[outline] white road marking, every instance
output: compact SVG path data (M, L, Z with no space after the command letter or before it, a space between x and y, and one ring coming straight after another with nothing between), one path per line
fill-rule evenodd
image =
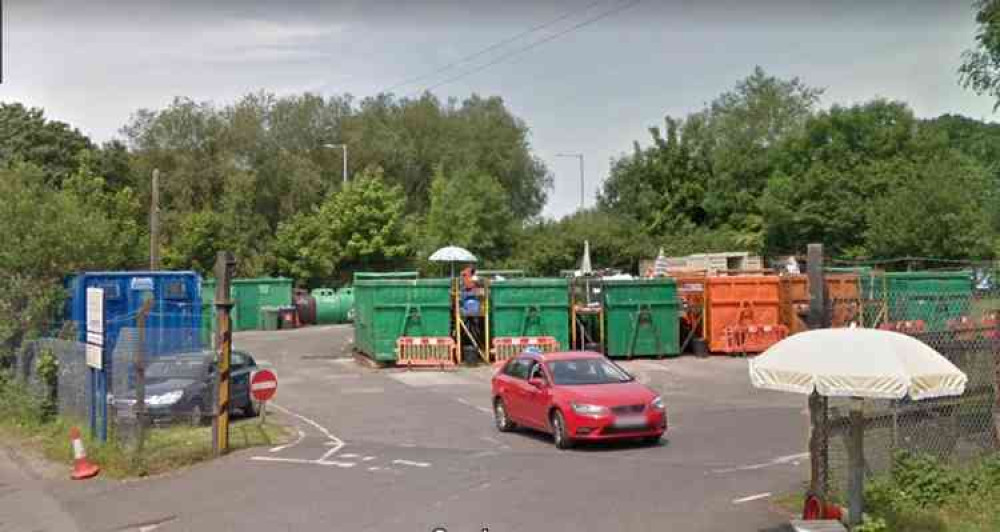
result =
M302 442L305 437L305 432L298 428L297 427L298 437L294 442L274 447L269 450L269 452L274 453L279 452L285 449L293 447L297 445Z
M770 492L761 493L733 500L732 503L735 504L740 504L744 503L758 500L770 497L773 494Z
M353 467L357 464L350 462L343 462L328 460L315 460L288 458L259 456L255 456L250 459L256 461L276 462L291 463L309 465L336 466L343 468L348 468Z
M293 412L273 402L272 406L285 413L293 416L313 426L327 437L327 439L335 444L317 461L321 461L325 460L340 450L344 446L344 442L339 438L334 435L327 429L315 421Z
M492 414L492 410L488 408L477 405L469 401L462 398L458 398L457 401L462 404L466 405L488 414Z
M425 462L418 462L407 460L396 459L392 461L393 464L413 466L423 468L430 467L432 464Z
M339 457L344 458L356 458L360 455L358 455L354 453L345 453L347 454L343 454Z
M366 456L362 458L362 461L366 462L374 460L376 458L373 456Z
M376 471L380 470L380 468L376 466L373 466L368 468L368 471Z
M769 461L761 463L729 468L712 470L711 472L717 474L729 473L741 471L748 471L762 469L779 465L788 464L794 464L809 457L809 453L800 453L792 455L782 456Z

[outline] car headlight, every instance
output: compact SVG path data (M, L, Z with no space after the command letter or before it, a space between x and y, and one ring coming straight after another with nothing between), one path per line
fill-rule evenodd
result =
M571 406L574 412L580 415L591 416L599 416L608 414L610 410L606 407L597 405L576 403L572 403Z
M180 400L183 395L183 390L176 390L159 395L151 396L146 398L146 404L153 406L158 406L171 405Z
M662 411L665 410L663 400L661 396L657 396L651 403L651 407L656 410Z

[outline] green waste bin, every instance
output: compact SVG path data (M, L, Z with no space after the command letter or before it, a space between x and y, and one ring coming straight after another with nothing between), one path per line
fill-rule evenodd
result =
M680 352L679 329L679 303L676 282L670 278L669 279L605 281L603 285L604 301L606 317L607 355L611 357L658 356L677 356Z
M890 320L895 322L923 320L926 332L937 332L946 330L950 321L970 314L973 295L973 284L971 271L959 272L894 272L885 274L886 300Z
M233 331L253 330L259 328L260 318L260 312L263 307L279 307L292 305L293 283L291 279L283 278L250 278L232 280L231 295L235 303L234 309L233 326Z
M316 302L317 316L317 324L332 324L345 323L349 321L350 311L354 304L353 288L343 288L336 290L329 288L319 288L314 290L310 293L314 298Z
M450 337L452 312L451 297L451 281L447 279L417 279L367 278L356 276L353 290L355 314L354 319L355 348L378 362L392 362L396 360L396 342L400 336L431 337Z
M489 290L490 338L543 336L555 337L560 349L570 349L570 297L568 279L562 278L524 278L490 282Z
M255 329L270 331L278 330L280 327L280 307L265 306L259 309L259 322Z

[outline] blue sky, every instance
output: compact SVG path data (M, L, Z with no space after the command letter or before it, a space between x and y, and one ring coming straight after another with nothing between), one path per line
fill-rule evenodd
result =
M850 104L880 96L907 101L920 117L954 113L993 121L992 101L960 88L956 73L962 51L970 45L975 30L971 1L932 0L831 0L700 1L642 0L634 6L433 90L440 98L498 94L530 126L532 146L554 174L555 188L544 213L557 217L572 212L579 203L579 174L576 160L555 157L560 151L585 154L588 205L608 170L610 159L630 150L633 140L648 141L648 127L662 123L664 115L682 116L699 108L760 65L769 73L785 77L798 76L809 85L825 88L822 104ZM4 82L0 87L0 99L42 106L50 117L67 121L99 140L111 139L136 109L165 107L175 95L226 103L249 91L344 93L365 97L421 75L566 13L564 20L452 69L394 91L405 96L464 73L634 0L529 0L293 1L196 2L8 0L4 5Z

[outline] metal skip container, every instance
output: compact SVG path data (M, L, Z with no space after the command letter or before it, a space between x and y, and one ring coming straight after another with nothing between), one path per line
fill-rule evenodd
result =
M607 315L607 353L609 357L658 356L674 356L680 353L679 332L679 304L676 282L672 279L603 281L604 302Z
M553 337L561 349L568 349L570 345L570 295L568 278L526 278L494 281L489 286L490 338Z
M440 338L450 338L452 313L451 296L451 283L449 279L415 279L367 278L356 276L353 288L355 315L354 324L355 348L377 362L396 362L397 340L402 337Z

